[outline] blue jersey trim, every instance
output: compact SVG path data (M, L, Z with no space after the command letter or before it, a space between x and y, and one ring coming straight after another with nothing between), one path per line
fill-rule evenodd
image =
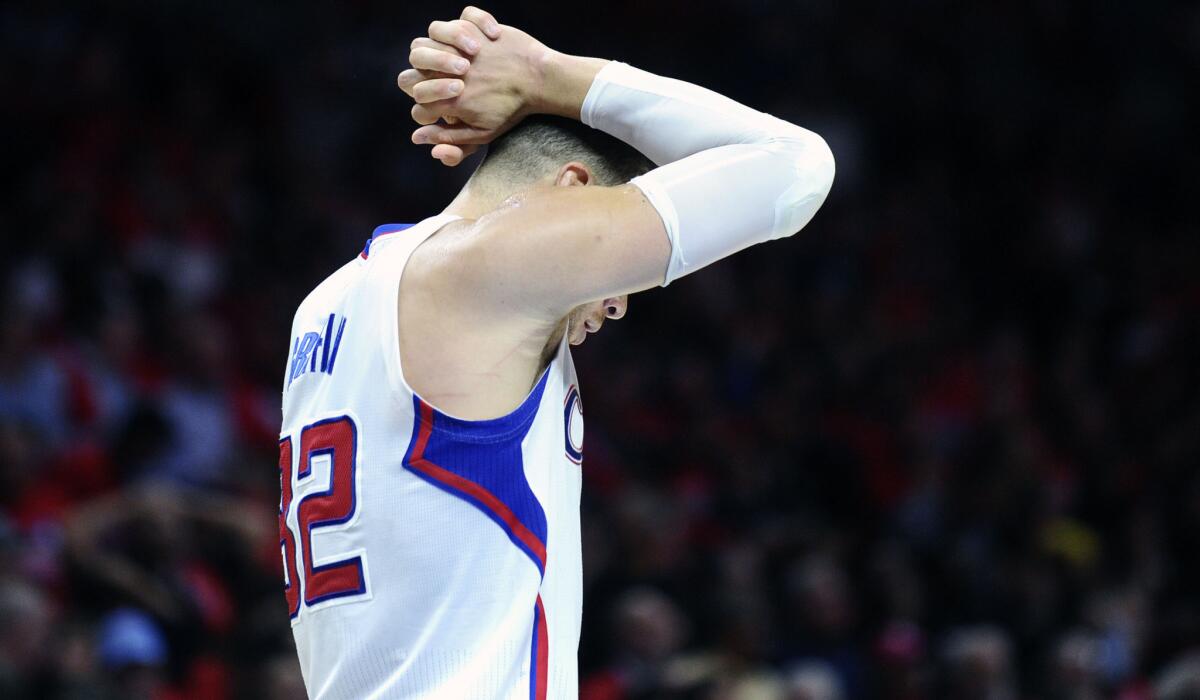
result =
M519 434L518 441L523 437L536 415L548 380L550 367L548 366L540 379L521 405L508 414L494 419L476 420L469 420L448 415L434 408L436 419L431 427L434 432L444 433L458 441L488 443L509 441Z
M473 422L449 418L414 395L414 424L409 446L404 459L404 466L412 473L440 489L470 504L499 525L512 542L527 555L544 575L548 524L544 509L527 481L523 466L522 443L536 411L536 403L528 400L515 412L498 420ZM487 439L478 439L469 432L472 423L486 423ZM496 425L509 431L502 437L496 437ZM514 430L503 421L519 421ZM453 423L454 428L442 429L444 421ZM535 408L532 414L524 410L529 404ZM540 389L529 398L541 397Z
M375 228L370 239L367 240L361 253L361 257L365 259L369 257L369 253L372 242L381 236L402 231L414 226L416 224L384 224Z
M372 239L378 238L379 236L397 232L413 227L416 224L407 223L401 224L394 223L390 224L384 224L375 228L372 235Z

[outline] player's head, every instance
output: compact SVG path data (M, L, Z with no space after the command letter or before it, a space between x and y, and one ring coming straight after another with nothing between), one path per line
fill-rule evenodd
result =
M607 134L574 120L546 115L536 115L524 119L513 128L493 141L471 180L473 186L479 186L493 193L508 196L540 184L575 184L613 186L622 184L654 167L653 163L634 148ZM564 170L571 170L580 182L562 182Z
M607 134L574 120L544 115L538 115L527 118L491 143L484 158L471 178L471 187L481 189L496 199L503 199L536 186L618 186L653 168L654 164L634 148ZM572 310L565 321L569 342L576 345L583 342L588 333L597 331L606 319L618 319L624 315L628 298L623 295L581 305Z

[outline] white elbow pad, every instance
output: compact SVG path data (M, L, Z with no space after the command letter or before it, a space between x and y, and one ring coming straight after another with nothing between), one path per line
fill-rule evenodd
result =
M834 172L833 159L827 144L815 133L740 104L715 92L680 81L661 77L615 61L605 66L596 76L581 108L581 120L638 148L661 167L632 180L661 215L672 246L671 258L664 277L664 284L754 244L793 234L809 222L830 190Z
M796 233L811 220L829 192L834 174L833 157L824 141L809 131L805 138L777 138L765 143L727 145L709 149L663 166L632 180L660 214L673 249L662 285L752 245Z

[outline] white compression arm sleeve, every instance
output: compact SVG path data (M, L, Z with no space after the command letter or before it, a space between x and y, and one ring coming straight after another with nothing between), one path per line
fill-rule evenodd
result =
M597 73L582 106L581 121L632 145L661 167L632 180L661 215L673 249L662 285L756 243L792 235L810 221L830 190L834 173L833 156L823 139L813 132L752 109L713 92L685 82L661 77L614 61Z

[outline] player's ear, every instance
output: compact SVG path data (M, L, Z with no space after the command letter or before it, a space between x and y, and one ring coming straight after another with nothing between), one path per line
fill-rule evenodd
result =
M558 172L555 179L555 185L560 186L585 186L592 183L592 175L587 166L577 161L572 161L562 166Z

